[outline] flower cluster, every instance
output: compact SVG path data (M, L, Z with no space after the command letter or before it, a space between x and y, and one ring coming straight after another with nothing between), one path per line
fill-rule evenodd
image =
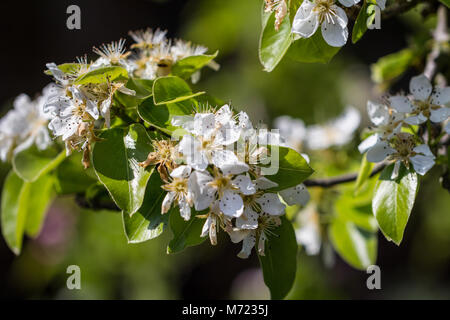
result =
M411 79L410 84L411 95L407 96L401 95L392 96L383 104L379 104L369 101L367 107L370 119L376 127L372 129L374 133L361 143L359 147L360 152L367 152L367 159L371 162L380 162L386 159L396 162L393 177L397 176L401 162L408 168L412 166L417 173L423 175L435 165L435 157L428 144L423 143L422 138L418 136L412 126L426 123L440 123L448 120L450 116L450 108L446 106L450 101L450 87L440 88L433 88L428 78L422 74ZM402 129L409 128L409 132ZM432 140L429 135L428 140Z
M314 1L305 0L299 8L294 18L292 28L292 32L304 38L309 38L314 35L320 26L322 35L324 39L330 46L337 47L341 47L346 44L348 37L348 28L347 30L348 19L344 9L337 5L335 0L312 0ZM339 0L339 3L345 7L350 7L360 2L360 0ZM385 6L385 0L377 0L377 5L383 10Z
M80 150L84 152L83 163L86 168L89 164L89 155L92 143L97 140L94 130L104 125L109 128L111 121L111 110L114 95L117 91L127 95L135 95L134 91L125 87L126 79L120 79L112 81L108 78L100 83L88 83L78 84L77 80L91 72L106 67L123 67L127 72L129 77L148 79L154 79L159 76L168 75L171 71L171 66L177 61L187 57L204 54L208 49L201 46L196 46L182 40L173 41L166 39L166 31L146 29L129 33L136 42L131 48L136 49L134 56L131 51L126 51L124 39L92 49L99 56L93 63L88 63L86 58L78 59L78 63L72 64L65 68L61 68L54 63L47 63L48 72L53 75L56 84L54 92L43 105L43 112L46 118L50 119L49 127L56 137L63 137L68 155L74 150ZM192 76L198 80L198 72ZM212 62L211 66L216 67L216 63Z
M43 113L43 106L46 100L55 93L55 88L52 84L43 89L42 95L32 101L29 96L25 94L19 95L13 102L13 109L8 112L0 121L0 159L3 161L8 161L14 153L27 148L34 143L39 150L43 150L52 144L52 142L47 128L48 120L47 115Z
M286 205L280 200L280 195L287 205L305 204L305 189L301 185L277 192L278 184L265 177L262 163L271 155L267 145L282 144L277 133L256 130L244 111L236 115L227 104L218 109L208 108L191 116L175 116L172 120L172 125L177 126L185 133L181 140L174 146L159 149L151 153L146 164L163 162L167 164L162 177L165 182L163 188L167 193L162 204L162 213L168 212L172 206L178 206L181 216L186 220L201 218L206 218L201 236L209 236L212 245L217 243L217 232L221 229L228 233L233 242L243 242L243 247L238 256L245 259L249 256L253 247L257 246L258 254L264 255L265 242L272 229L280 225L281 221L279 217L284 214ZM199 213L192 218L192 209ZM167 160L167 155L171 155L171 159Z
M159 76L165 76L171 73L172 66L181 59L193 56L202 55L208 51L208 48L179 39L174 40L165 38L167 31L147 29L130 32L130 35L136 43L130 47L137 50L136 55L130 57L124 64L135 77L152 80ZM192 82L197 82L200 78L200 71L196 71L191 77ZM219 66L216 62L212 61L207 65L217 71Z

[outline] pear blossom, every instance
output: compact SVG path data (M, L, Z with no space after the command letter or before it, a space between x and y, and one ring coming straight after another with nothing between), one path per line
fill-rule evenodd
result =
M278 216L274 216L267 214L261 214L258 218L258 227L255 229L243 229L235 228L229 232L230 238L233 243L237 243L242 242L242 247L241 251L236 255L240 258L245 259L249 257L253 248L257 244L257 251L259 255L264 256L265 254L265 242L268 241L269 237L273 232L272 230L276 228L281 224L281 220Z
M188 180L192 170L192 168L188 166L179 166L173 170L170 174L172 178L171 182L164 185L162 188L168 192L163 200L161 212L163 214L167 213L172 205L173 202L176 201L180 209L180 214L184 220L188 221L191 217L191 208L193 204L193 196L192 191L188 188L189 184Z
M124 67L129 73L133 72L133 65L126 59L130 56L131 52L126 51L125 44L125 39L120 39L119 41L115 41L108 44L104 44L98 48L94 47L93 51L100 56L90 67L94 69L101 67L109 66L114 65L118 65Z
M427 119L437 123L444 121L450 117L450 108L446 106L450 101L450 87L440 88L433 88L428 78L424 75L418 75L420 76L413 77L410 82L410 91L412 95L412 102L408 99L398 99L398 102L393 104L393 106L397 111L410 113L409 115L404 121L409 124L414 125L418 125L425 122Z
M286 144L292 149L300 151L303 147L307 139L307 131L306 127L304 123L301 119L296 119L289 116L281 116L276 118L274 122L274 127L279 129L280 135L286 140Z
M323 38L330 46L337 47L342 47L347 42L348 36L348 31L347 27L348 21L347 16L344 10L335 4L335 0L315 0L313 1L305 0L299 8L294 18L292 28L292 32L305 38L309 38L314 35L320 25ZM359 2L359 0L338 0L341 4L347 7L351 6Z
M379 150L384 151L385 155L382 159L394 151L389 147L387 141L400 132L405 115L403 112L396 111L394 108L391 108L384 104L379 104L368 100L367 109L371 122L376 126L373 128L374 133L363 141L358 147L359 151L362 153L367 152L367 157L370 162L378 162L378 158ZM391 103L394 101L393 105L396 105L395 101L398 101L398 96L394 99L391 99ZM403 96L402 100L405 100Z
M299 184L297 186L280 191L280 194L283 199L289 206L296 205L300 205L304 206L308 203L310 199L310 195L309 192L304 184Z
M41 96L35 100L31 100L29 96L25 94L20 95L13 101L13 109L8 112L0 121L0 158L3 162L9 160L13 153L27 148L33 144L40 150L46 150L52 143L47 127L49 118L43 113L43 105L48 96L54 95L55 89L53 85L48 85L43 91Z
M235 143L239 138L240 134L240 130L232 117L230 106L226 105L214 113L196 113L194 117L185 116L172 118L172 125L180 125L193 135L185 135L179 144L178 151L185 156L188 164L197 170L205 170L210 163L227 173L239 174L248 170L248 165L238 159L237 155L232 151L225 148Z

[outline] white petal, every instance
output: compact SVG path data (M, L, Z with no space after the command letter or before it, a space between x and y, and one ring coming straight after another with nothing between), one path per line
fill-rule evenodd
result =
M256 199L256 202L261 205L261 207L262 211L271 215L278 216L284 214L285 206L280 200L277 194L273 193L265 193L265 194L260 197L261 198Z
M407 97L400 95L396 95L398 96L393 96L389 98L391 105L396 111L406 113L411 112L413 111L413 107L411 103Z
M174 169L170 174L172 177L177 178L185 178L189 177L190 174L192 169L191 167L186 165L182 165Z
M249 257L251 253L251 251L255 245L256 243L256 239L254 234L252 233L250 233L247 237L243 239L243 245L241 250L237 256L240 258L245 259Z
M347 23L348 23L347 17L344 10L340 7L334 6L338 17L333 17L333 21L324 21L321 26L322 34L324 39L330 46L337 47L341 47L346 44L348 37Z
M396 152L396 150L390 147L388 143L385 141L381 141L367 151L367 160L370 162L380 162L384 160L388 156Z
M278 185L277 183L273 182L268 179L264 177L261 177L255 180L255 182L256 186L258 190L263 190L277 187Z
M369 149L376 145L380 139L379 135L377 134L373 134L360 143L359 147L358 145L358 150L362 153L366 152Z
M430 120L437 123L444 121L449 118L450 114L450 108L446 107L442 107L438 109L435 109L437 110L431 109L431 111Z
M235 228L233 230L228 232L230 237L230 240L234 243L238 243L244 240L251 232L250 230L242 230Z
M450 101L450 87L446 87L444 88L435 88L434 91L431 96L431 103L435 105L447 105Z
M210 113L197 113L194 118L194 124L193 133L197 135L206 137L210 137L215 128L215 118L214 114Z
M424 123L427 119L421 112L420 114L416 116L412 116L405 119L404 121L409 124L414 125L418 125Z
M304 184L300 184L292 188L287 189L280 191L280 194L285 202L290 206L298 204L304 206L307 204L310 198L310 195Z
M222 196L222 197L219 201L219 206L221 211L226 215L232 217L238 217L243 213L244 205L243 201L240 195L230 190L225 190Z
M174 127L175 126L181 127L188 131L188 132L193 133L194 125L193 117L184 115L185 116L173 116L171 123Z
M317 30L319 25L319 20L317 14L313 10L315 6L313 3L308 0L305 0L299 8L294 18L292 28L292 32L300 35L303 37L308 38L312 36Z
M205 237L208 236L210 227L212 223L212 219L211 215L209 215L206 220L202 228L201 237Z
M188 182L188 188L193 194L195 210L197 211L201 211L209 207L215 198L215 192L212 188L208 187L208 183L214 179L208 174L210 173L199 171L194 171L190 176Z
M223 106L215 113L215 120L222 125L224 125L231 121L232 119L233 114L229 106L227 104Z
M434 155L431 151L428 145L427 144L423 144L418 146L413 149L414 152L422 154L426 156L433 157L434 159Z
M213 151L211 160L214 165L219 168L227 164L231 164L235 163L239 161L236 155L230 150L223 149L219 149Z
M234 175L243 173L248 171L249 170L249 166L246 163L238 161L239 162L227 164L222 165L220 169L222 170L223 174L227 175L228 174L234 174Z
M189 205L186 200L187 199L181 198L178 204L180 209L180 214L182 218L186 221L190 220L191 216L191 209Z
M168 212L170 208L175 197L175 193L171 192L168 192L165 197L162 203L161 213L163 213L163 214Z
M360 2L360 0L339 0L340 3L346 7L350 7Z
M423 101L426 101L430 95L432 91L432 86L428 78L424 75L418 75L420 76L413 77L410 82L410 92L414 95L415 99Z
M250 195L255 194L256 190L255 186L249 177L245 175L240 175L233 179L233 185L234 185L238 187L242 194L246 195Z
M235 125L231 123L226 123L218 130L215 137L214 142L217 145L229 145L235 142L239 139L241 132L241 130Z
M410 161L413 165L415 171L421 175L423 175L434 166L435 162L434 157L420 155L416 155L412 157L411 156Z
M251 229L249 230L257 229L258 225L258 214L253 210L249 207L246 207L243 214L238 218L236 220L236 227L240 229Z
M387 124L389 120L390 115L387 106L370 101L368 101L367 106L367 111L370 119L374 125L378 126L383 124Z

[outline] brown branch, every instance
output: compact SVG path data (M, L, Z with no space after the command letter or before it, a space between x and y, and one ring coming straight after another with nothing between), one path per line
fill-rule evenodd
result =
M340 184L357 181L358 173L350 173L352 174L347 174L335 177L330 178L318 179L312 179L304 181L305 186L312 187L316 187L329 188ZM380 172L385 168L387 164L385 161L376 165L372 171L370 177L374 176Z

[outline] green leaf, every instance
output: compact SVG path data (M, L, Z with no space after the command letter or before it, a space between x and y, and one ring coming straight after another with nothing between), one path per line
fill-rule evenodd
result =
M82 65L78 63L66 63L56 66L64 73L72 73L77 71ZM50 70L46 70L43 72L47 75L52 75L52 73Z
M169 223L173 236L167 248L167 253L169 254L181 252L183 250L188 247L193 246L199 245L205 241L207 237L200 237L201 233L205 220L197 217L193 215L189 221L185 221L180 215L178 208L177 206L176 209L170 211Z
M312 37L308 38L302 38L294 41L291 45L287 53L287 56L296 61L308 63L328 63L339 51L341 47L333 47L328 45L323 38L321 33L319 29Z
M171 121L174 116L187 115L191 115L193 111L197 106L197 102L193 99L185 100L180 102L167 104L168 105L155 105L152 98L147 99L138 106L138 114L144 121L158 129L170 135L173 131L180 128L171 125Z
M373 233L358 227L353 222L338 218L334 220L329 228L329 237L335 249L343 259L353 267L364 271L369 266L376 262L377 250L377 238L376 233Z
M129 108L133 107L137 107L142 101L152 96L153 92L153 80L140 79L136 78L130 78L126 84L126 88L130 89L135 91L136 95L130 95L117 91L116 90L115 97L120 104L125 107Z
M5 181L2 192L1 209L1 219L2 233L7 244L14 253L18 255L22 249L23 236L26 231L29 235L34 236L39 233L48 206L53 198L53 177L46 175L41 177L33 183L23 181L13 170L8 175Z
M128 79L128 74L127 70L121 67L117 66L111 66L107 67L104 67L93 70L77 78L74 82L75 85L92 84L97 84L104 83L108 81L123 80Z
M93 152L93 163L94 169L99 179L105 186L118 207L123 210L131 214L135 212L141 207L143 200L147 183L149 179L153 169L149 167L145 169L139 166L139 162L145 161L148 155L152 150L151 141L144 127L139 124L134 124L127 128L113 128L103 132L100 136L101 140L95 144Z
M122 213L124 228L129 243L139 243L158 237L164 230L168 223L169 218L169 214L161 214L161 206L166 193L161 187L163 184L159 175L155 172L151 177L147 185L147 189L145 195L141 208L130 217L130 214L124 211Z
M260 263L262 268L265 283L269 289L271 294L271 299L283 299L291 289L295 279L297 264L297 251L298 247L294 229L290 221L289 221L282 215L281 220L282 224L277 229L273 230L274 235L269 235L268 239L265 244L265 256L259 256Z
M391 179L394 165L391 165L383 170L376 185L372 204L373 212L377 220L381 230L387 239L393 241L398 245L401 243L406 225L413 207L418 187L418 181L417 174L408 170L402 165L399 173L399 177L395 180Z
M14 171L11 171L8 175L3 186L1 206L2 212L1 218L2 226L2 232L5 240L10 249L17 255L20 254L25 228L27 209L27 200L29 192L29 183L26 183L16 175Z
M414 59L414 51L410 49L403 49L401 51L387 55L379 59L376 63L371 65L371 76L373 81L379 84L385 82L393 80L405 72L409 67L412 63Z
M450 8L450 0L438 0L445 5L449 8Z
M281 24L279 30L275 30L275 12L269 13L264 12L264 7L262 13L262 17L263 25L260 37L259 46L259 58L261 63L264 67L264 71L271 72L281 60L289 48L292 42L291 25L288 13L287 15Z
M359 13L354 25L352 33L352 42L355 43L359 41L368 29L368 24L372 23L372 22L375 17L375 12L374 7L377 5L371 4L367 1L364 1L364 3Z
M81 163L82 157L82 153L77 152L68 157L57 167L56 172L56 189L59 194L68 194L83 193L93 184L98 181L94 171L92 167L84 169Z
M20 151L15 154L12 161L13 168L19 177L28 182L32 182L38 179L42 175L43 175L57 167L66 157L65 151L58 153L55 149L39 150L34 144L30 147Z
M373 179L368 181L360 191L357 196L355 196L351 185L343 185L339 187L341 193L335 203L335 210L338 218L352 222L357 226L371 232L378 232L378 224L372 212L372 206L371 206L373 191L375 187L376 179Z
M298 185L308 178L313 172L313 171L305 159L296 151L290 148L272 145L273 146L269 146L270 152L270 164L261 168L262 170L262 174L267 175L267 178L272 181L277 183L279 185L273 190L283 190Z
M155 105L159 105L179 102L185 100L187 100L196 96L204 94L204 92L192 93L192 92L188 84L182 79L175 76L159 77L154 81L153 88L153 99Z
M374 166L374 163L368 161L366 157L366 154L364 154L362 160L357 179L355 184L354 191L354 195L358 195L358 194L365 183L370 177L371 174Z
M186 79L194 73L210 63L214 59L217 57L218 52L217 50L214 54L210 55L199 55L187 57L179 60L172 66L172 74Z
M54 188L55 182L55 176L47 174L42 176L37 180L29 185L30 187L28 199L28 206L27 204L28 212L26 218L25 232L28 236L35 237L40 234L48 209L55 197L55 192Z

